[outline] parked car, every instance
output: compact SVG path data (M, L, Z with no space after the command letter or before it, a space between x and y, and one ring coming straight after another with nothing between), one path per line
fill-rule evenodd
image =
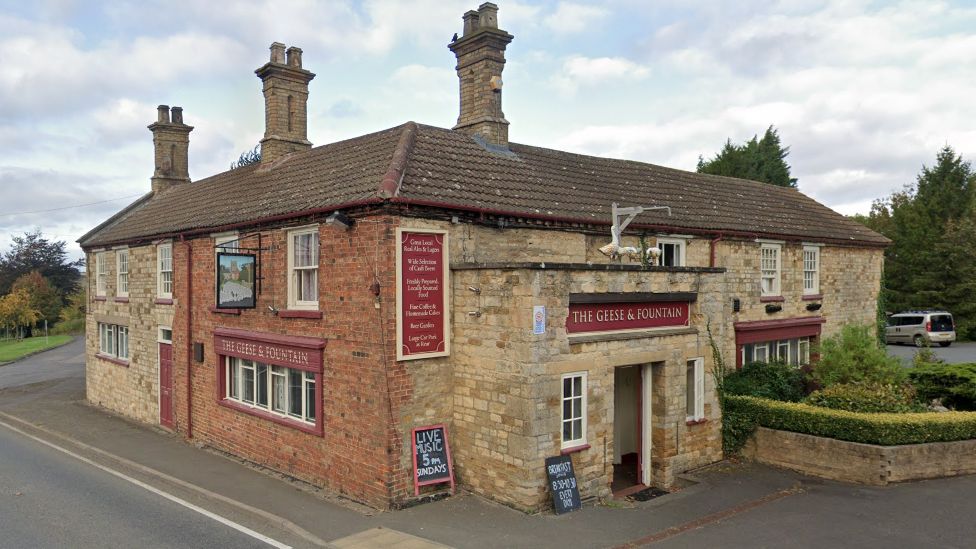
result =
M891 315L888 319L886 329L886 343L911 343L919 347L936 343L943 347L948 347L956 338L954 321L952 315L946 311L934 310L913 310Z

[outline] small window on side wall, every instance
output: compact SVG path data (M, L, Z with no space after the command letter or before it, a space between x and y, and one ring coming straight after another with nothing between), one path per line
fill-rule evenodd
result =
M689 421L699 421L704 419L704 365L703 358L696 358L686 362L686 419Z
M781 245L764 243L761 246L760 266L761 270L761 296L778 296L781 294L780 285L780 259Z
M120 249L116 251L117 265L117 284L116 293L118 297L128 297L129 293L129 249Z
M107 252L99 252L95 254L96 270L96 296L106 296L107 291L108 261Z
M803 295L815 295L820 293L820 279L819 275L820 269L820 248L816 246L803 246Z
M661 251L658 261L659 266L675 267L686 266L685 253L686 243L683 239L659 237L657 240L657 246Z
M173 273L172 250L172 243L165 243L157 245L157 297L164 299L172 299L173 291Z
M587 376L586 372L577 372L563 375L561 380L562 384L561 411L561 448L563 449L586 445L586 410Z

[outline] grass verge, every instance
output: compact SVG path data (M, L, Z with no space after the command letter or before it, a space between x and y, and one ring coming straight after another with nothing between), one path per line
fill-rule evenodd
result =
M22 340L12 340L0 341L0 363L13 361L28 355L34 353L62 345L70 340L72 336L64 335L59 335L46 338L42 336L38 337L27 338Z

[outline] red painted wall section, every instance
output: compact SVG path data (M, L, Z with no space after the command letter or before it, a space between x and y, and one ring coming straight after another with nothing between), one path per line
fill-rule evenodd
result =
M395 217L377 216L358 220L348 232L320 223L319 307L323 318L281 318L268 308L287 309L287 243L285 229L262 230L262 246L271 250L261 252L263 287L255 309L232 315L214 313L214 240L205 237L193 241L193 341L205 344L204 363L192 363L193 436L196 440L377 507L388 507L401 499L410 475L398 463L403 444L398 419L400 406L412 398L413 386L403 366L395 361ZM215 332L218 327L324 340L320 410L323 415L321 436L220 405L223 369L215 344ZM178 273L175 287L177 306L174 334L177 430L186 433L185 368L187 358L185 308L186 286L183 273ZM185 245L174 244L174 265L185 266ZM259 247L256 236L242 239L241 247ZM369 289L375 278L380 282L379 301Z

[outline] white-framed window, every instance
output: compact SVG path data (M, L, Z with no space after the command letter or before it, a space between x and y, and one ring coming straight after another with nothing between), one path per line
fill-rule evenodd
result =
M226 234L215 235L214 237L215 253L222 252L235 252L239 251L240 247L239 237L237 233L224 233Z
M704 362L703 358L695 358L686 362L686 419L689 421L697 421L704 418Z
M129 249L120 249L116 251L117 275L117 291L116 293L118 297L128 297L129 293Z
M288 282L289 308L314 310L318 309L318 286L319 242L318 227L309 227L288 232L288 267L289 271Z
M561 391L561 449L584 445L586 441L586 435L587 423L586 419L587 401L587 372L577 372L563 375L561 379L562 386Z
M106 296L107 290L108 262L107 252L99 252L95 254L96 264L96 296Z
M172 249L172 243L162 243L157 246L157 297L165 299L171 299L173 294L173 272Z
M804 337L746 344L742 345L742 363L761 362L769 362L773 360L778 360L790 365L801 366L810 364L810 357L811 339L808 335Z
M780 286L781 271L780 264L781 244L762 243L761 248L761 296L779 296L781 291Z
M315 424L318 410L316 395L316 373L286 367L266 364L251 360L235 357L226 357L225 373L226 377L225 398L284 418L288 418L310 424Z
M158 337L157 342L167 344L172 344L173 340L173 335L172 328L160 326L158 329Z
M674 238L659 237L657 240L657 247L661 250L661 254L658 259L658 266L664 266L677 267L686 265L685 256L686 240Z
M103 323L98 323L99 343L99 352L100 354L125 360L129 359L129 350L128 341L129 329L125 326Z
M820 248L816 246L803 246L803 294L808 295L815 295L820 293L819 281L820 261Z

